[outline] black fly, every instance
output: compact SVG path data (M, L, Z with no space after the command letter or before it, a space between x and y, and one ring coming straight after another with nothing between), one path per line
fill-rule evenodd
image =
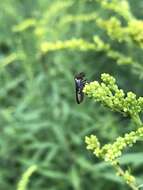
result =
M76 100L79 105L83 100L84 96L83 89L85 85L86 81L85 78L84 80L85 74L82 72L76 75L75 76L75 81L76 95Z

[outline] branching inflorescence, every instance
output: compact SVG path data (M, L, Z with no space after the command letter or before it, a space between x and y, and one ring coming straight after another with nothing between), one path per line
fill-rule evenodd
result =
M85 141L87 145L87 149L92 150L94 154L98 157L103 159L107 162L108 162L117 170L117 174L123 177L123 178L126 182L132 189L136 190L138 189L134 176L132 176L128 170L124 171L121 168L119 164L118 158L122 155L124 149L129 146L129 147L133 145L139 138L143 137L143 128L142 123L139 116L143 109L143 97L141 97L137 98L135 94L132 92L128 92L126 95L123 90L119 88L114 77L113 77L105 73L101 75L101 82L96 81L92 82L86 84L83 90L85 94L89 97L113 110L121 113L125 116L129 116L135 123L138 127L139 128L135 131L131 131L130 133L126 133L123 137L118 137L113 144L106 144L102 147L96 135L92 135L88 137L86 135L85 140Z

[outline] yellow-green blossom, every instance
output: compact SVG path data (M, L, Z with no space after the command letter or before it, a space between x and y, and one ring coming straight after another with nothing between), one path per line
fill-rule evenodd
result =
M142 111L143 103L143 99L142 97L138 98L136 96L133 92L129 92L125 95L124 91L123 90L118 88L115 78L111 76L108 74L105 73L101 75L101 78L102 82L100 83L97 81L92 82L85 85L83 92L88 96L92 98L96 101L112 109L112 110L120 112L124 114L125 115L129 115L132 117L136 116L137 115Z
M127 94L125 94L123 90L118 88L115 78L108 74L104 73L101 76L101 82L96 81L92 82L86 84L83 90L84 93L91 98L110 108L112 110L123 113L125 115L129 115L134 121L139 128L135 131L130 131L132 132L127 133L122 137L117 137L115 141L113 143L109 143L102 146L101 145L96 135L90 135L89 137L85 136L85 141L87 145L87 149L91 150L98 158L102 158L105 161L109 163L116 169L117 173L117 175L121 176L128 185L134 190L138 190L138 189L134 175L133 177L128 170L124 171L122 169L119 164L118 158L122 155L125 148L133 146L133 144L135 144L139 138L143 137L143 125L139 117L139 113L143 110L143 97L142 97L137 98L135 93L131 92L127 92Z

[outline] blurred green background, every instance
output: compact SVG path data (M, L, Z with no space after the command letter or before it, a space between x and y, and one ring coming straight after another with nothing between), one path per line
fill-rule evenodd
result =
M74 75L79 72L84 71L89 81L98 80L101 73L107 72L114 76L117 80L120 87L126 91L133 91L139 95L142 95L143 63L143 57L142 48L133 43L123 42L119 42L97 25L93 15L97 13L102 19L117 18L125 25L127 20L114 10L103 8L98 1L74 0L6 0L0 2L0 112L0 190L13 190L17 189L17 184L21 176L27 168L33 165L38 165L38 170L31 176L28 187L28 190L101 190L105 189L112 190L123 190L128 188L119 177L116 177L113 169L101 160L99 160L87 150L84 141L85 135L96 134L102 143L113 142L119 136L135 128L128 118L123 118L120 114L114 113L85 97L84 103L77 105L75 97ZM89 42L93 42L93 35L99 36L111 45L113 49L136 60L140 64L137 66L131 66L134 64L118 64L116 59L110 58L105 51L93 51L86 49L83 51L76 49L65 48L60 50L55 50L42 53L41 44L45 42L56 42L59 40L64 41L72 39L83 39ZM142 142L138 142L133 148L127 150L122 157L121 161L123 168L131 167L131 172L137 177L138 182L143 183L143 163ZM132 0L129 3L132 14L138 19L143 19L143 0L136 1ZM71 22L64 22L70 16L86 15L92 14L94 18L90 20ZM119 6L119 1L111 0Z

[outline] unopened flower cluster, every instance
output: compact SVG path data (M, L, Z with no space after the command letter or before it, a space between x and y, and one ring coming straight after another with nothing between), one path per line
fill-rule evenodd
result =
M97 81L96 81L86 84L83 90L84 93L91 98L93 98L96 102L100 102L104 105L108 107L114 111L117 111L122 113L125 115L129 115L132 117L133 117L137 115L142 111L143 105L143 97L137 98L135 94L132 92L128 92L126 95L123 90L118 88L115 78L105 73L101 75L101 78L102 82L100 83Z
M87 149L92 150L95 155L105 160L105 161L110 163L113 167L117 168L117 175L122 176L128 185L129 184L136 184L136 181L134 176L130 174L130 173L128 170L124 171L118 165L118 159L122 154L123 148L124 150L127 146L131 146L141 137L143 137L143 127L140 127L137 131L133 131L128 134L124 134L126 135L123 137L118 137L116 140L113 144L105 144L102 148L98 139L95 135L92 135L88 137L86 135L85 140L85 141L87 145Z
M127 184L134 183L135 183L135 177L130 174L128 170L126 170L123 176L123 177L125 180Z
M134 176L130 174L130 171L129 170L125 170L124 172L119 170L116 174L118 175L116 176L122 176L128 185L129 184L136 184L136 180Z
M98 139L95 135L91 135L90 137L85 136L85 141L87 145L87 149L88 149L92 150L94 154L98 157L100 157L104 159L105 161L109 162L114 163L114 161L122 155L122 151L128 146L132 146L140 137L143 137L143 127L142 127L137 130L138 131L133 131L129 133L125 134L125 136L123 137L118 137L115 142L111 144L107 144L102 147L101 147L100 143Z
M94 50L96 50L96 48L95 44L91 43L86 41L81 38L79 39L74 38L69 40L63 41L61 41L59 40L55 42L44 42L42 43L40 48L41 48L42 53L46 53L50 51L53 51L65 49L77 49L81 51Z

